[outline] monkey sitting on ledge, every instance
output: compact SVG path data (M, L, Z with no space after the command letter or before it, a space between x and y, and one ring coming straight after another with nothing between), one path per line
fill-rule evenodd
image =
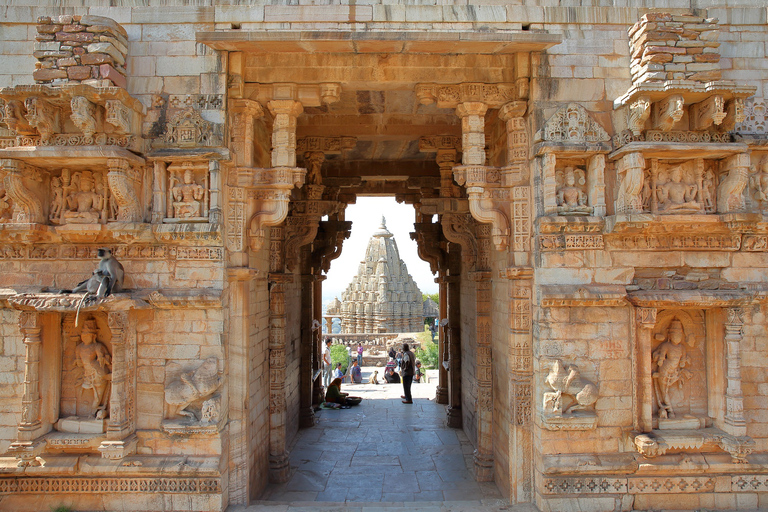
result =
M100 259L98 267L89 278L81 282L72 290L61 290L60 293L73 293L86 292L78 305L75 325L78 325L79 315L80 310L87 297L93 297L99 299L107 297L114 292L118 292L122 290L124 275L124 268L112 254L111 250L107 248L99 248L97 254Z

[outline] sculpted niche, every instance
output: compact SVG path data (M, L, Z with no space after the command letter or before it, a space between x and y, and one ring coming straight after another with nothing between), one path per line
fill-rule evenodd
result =
M545 379L545 385L552 391L545 391L543 395L543 410L542 419L546 428L552 430L584 430L596 428L597 418L593 407L599 396L598 388L594 383L582 376L576 364L565 365L561 360L554 360Z

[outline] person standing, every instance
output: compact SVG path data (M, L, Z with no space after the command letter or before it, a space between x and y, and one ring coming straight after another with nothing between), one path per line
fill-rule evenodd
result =
M357 353L357 358L358 366L362 366L363 360L362 362L363 356L363 354L364 350L362 344L358 344Z
M352 359L351 346L347 344L346 349L348 358L347 363L347 372L351 367Z
M332 373L333 369L332 366L331 353L330 349L332 342L329 338L326 342L325 347L323 351L324 377L323 384L327 389L332 380Z
M409 349L409 344L403 344L402 354L401 363L400 361L401 372L404 394L401 398L403 398L402 402L405 404L412 404L411 386L412 384L415 371L415 355Z

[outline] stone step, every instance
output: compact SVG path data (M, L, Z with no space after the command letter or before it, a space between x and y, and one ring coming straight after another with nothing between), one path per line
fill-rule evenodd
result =
M295 502L253 501L249 507L237 506L229 507L226 512L412 512L416 509L420 512L534 512L538 510L531 504L515 505L510 505L508 501L501 499L491 499L489 500L448 501L383 502Z

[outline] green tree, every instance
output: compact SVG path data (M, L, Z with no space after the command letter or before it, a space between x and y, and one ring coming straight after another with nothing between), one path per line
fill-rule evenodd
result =
M433 294L422 293L422 298L424 303L427 299L429 299L433 300L436 304L439 304L439 293L431 293Z
M415 357L422 363L422 367L428 369L434 369L438 367L439 361L439 353L438 344L431 341L423 341L421 347L415 350Z
M331 346L331 354L332 366L335 370L337 363L341 363L343 372L347 372L346 371L348 364L348 355L346 350L346 346L342 344L335 344Z

